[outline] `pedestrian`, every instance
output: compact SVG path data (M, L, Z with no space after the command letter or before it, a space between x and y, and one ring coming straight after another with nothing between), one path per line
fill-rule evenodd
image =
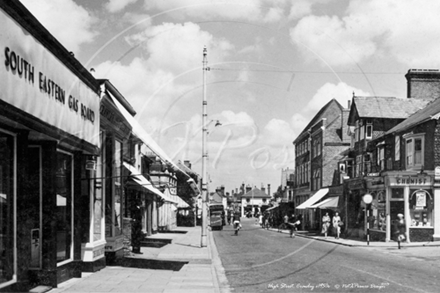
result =
M263 226L263 216L260 212L259 217L259 224L262 228Z
M406 240L406 226L403 214L399 213L397 216L398 218L395 222L395 232L398 244L398 249L400 249L400 243L405 240Z
M294 239L295 235L294 232L297 231L297 228L300 224L299 216L297 217L296 218L294 214L292 214L289 224L290 228L290 235L291 239L293 237Z
M286 229L284 228L288 227L289 218L287 214L285 214L283 218L283 222L279 225L278 230L279 233L281 233L281 229Z
M322 231L321 231L325 236L325 238L327 238L328 230L330 226L330 217L328 213L329 212L326 212L322 219Z
M238 235L238 231L241 227L240 219L240 215L239 213L235 213L233 217L233 223L235 231L235 235Z
M338 239L339 239L341 227L342 226L341 222L342 223L341 219L338 213L339 212L335 212L335 216L334 214L332 221L333 227L335 234L335 238Z

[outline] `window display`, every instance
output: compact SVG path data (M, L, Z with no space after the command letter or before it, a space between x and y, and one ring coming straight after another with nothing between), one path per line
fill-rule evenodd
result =
M411 188L409 199L410 217L411 221L410 223L411 227L432 227L432 217L433 203L432 190L426 190L420 189L416 190Z
M386 231L386 202L385 191L382 190L374 192L371 192L372 197L373 195L373 200L371 206L372 213L370 221L370 228L382 231Z

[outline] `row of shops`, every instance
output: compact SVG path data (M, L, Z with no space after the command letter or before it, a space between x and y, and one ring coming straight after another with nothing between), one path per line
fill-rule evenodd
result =
M396 221L398 220L398 214L403 214L405 221L406 233L408 242L426 242L440 240L440 211L435 202L439 202L440 190L436 184L440 178L440 173L436 175L432 172L426 171L422 173L401 171L388 171L381 174L370 174L361 178L347 179L343 185L326 187L321 189L294 209L286 209L283 203L267 210L279 221L285 215L301 215L304 220L301 224L300 230L320 230L322 225L322 217L326 212L332 217L337 210L340 214L342 219L345 224L343 228L344 237L363 239L368 235L371 241L387 241L395 240ZM372 202L364 201L365 195L370 196Z
M132 226L138 227L139 238L153 234L162 229L172 229L176 224L177 204L183 203L176 190L178 169L142 130L133 118L135 111L109 81L96 79L17 1L0 1L0 41L4 53L0 71L2 89L0 96L0 291L26 291L34 286L43 285L54 287L68 279L81 276L81 272L94 272L123 256L128 244L133 246L133 251L139 245L139 241L132 242ZM151 172L146 173L146 165L151 166Z

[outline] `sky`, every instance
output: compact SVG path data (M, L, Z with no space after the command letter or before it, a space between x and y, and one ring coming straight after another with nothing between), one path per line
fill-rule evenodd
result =
M334 98L345 108L354 93L359 96L383 96L406 97L406 84L405 73L412 68L440 68L440 33L440 1L398 0L132 0L38 0L20 0L34 16L90 71L97 78L108 78L137 111L135 118L175 162L189 160L194 171L201 174L202 154L203 48L207 48L206 94L208 118L208 169L211 191L222 184L229 193L243 183L258 187L270 185L273 193L281 183L281 169L286 168L294 169L294 147L292 143L321 107Z

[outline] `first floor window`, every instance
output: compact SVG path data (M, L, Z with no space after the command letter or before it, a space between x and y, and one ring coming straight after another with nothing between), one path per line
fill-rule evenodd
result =
M406 155L405 153L406 159L406 168L409 169L419 169L422 167L424 158L424 136L418 135L417 136L407 137L406 138Z

